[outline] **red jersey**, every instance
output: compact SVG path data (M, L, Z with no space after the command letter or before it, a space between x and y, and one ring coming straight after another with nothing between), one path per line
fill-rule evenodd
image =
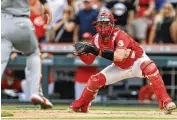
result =
M138 3L139 7L139 8L137 12L137 17L142 17L143 16L145 11L148 9L150 3L154 1L152 0L139 0L139 5Z
M49 72L48 80L49 84L54 82L54 81L53 77L52 72Z
M36 14L33 12L31 12L30 16L30 20L31 20L35 28L36 35L38 39L45 36L45 32L44 27L46 24L46 23L43 19L41 15Z
M98 35L100 34L97 34L93 37L92 42L93 45L97 48L101 50L111 50L115 51L117 49L130 49L131 51L128 57L119 62L114 62L114 64L120 68L125 69L126 69L133 65L136 60L142 56L143 52L143 50L137 42L136 42L129 36L123 31L121 29L115 28L114 29L110 37L110 40L102 41L100 36Z
M98 73L99 69L98 71L98 67L94 66L81 66L83 67L78 67L76 71L76 74L75 81L80 83L84 83L86 84L91 75L93 75L97 73ZM89 65L90 64L94 61L95 57L95 56L90 54L90 55L87 56L86 54L81 54L83 55L79 56L81 60L85 63Z
M14 80L12 84L10 86L8 83L6 79L5 79L1 81L1 87L2 91L4 89L10 89L17 90L17 92L22 92L21 84L21 80Z

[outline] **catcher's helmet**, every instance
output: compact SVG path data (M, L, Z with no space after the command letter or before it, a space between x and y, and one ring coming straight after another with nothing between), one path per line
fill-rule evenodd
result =
M96 29L99 34L103 37L108 37L111 33L114 27L115 21L114 17L113 16L110 12L103 11L102 13L98 15L97 20L94 22L95 24Z

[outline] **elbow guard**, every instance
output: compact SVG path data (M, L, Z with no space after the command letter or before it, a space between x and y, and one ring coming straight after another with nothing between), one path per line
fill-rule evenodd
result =
M47 1L45 0L41 0L39 1L43 4L47 3Z

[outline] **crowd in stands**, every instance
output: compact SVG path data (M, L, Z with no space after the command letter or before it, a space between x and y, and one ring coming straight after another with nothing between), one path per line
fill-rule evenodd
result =
M122 29L128 33L138 42L142 44L154 44L173 43L177 43L176 27L175 27L177 19L176 15L177 13L177 0L48 0L49 5L52 11L53 17L51 24L47 24L47 22L42 19L41 12L41 7L40 3L35 3L37 4L31 7L31 19L36 29L36 34L38 38L40 43L42 42L57 43L71 43L81 41L81 36L86 32L90 32L93 36L96 32L92 23L96 20L97 15L101 12L105 10L112 13L116 19L115 25Z
M30 18L35 28L36 35L38 39L39 43L52 43L56 44L63 43L74 43L78 41L84 41L82 36L86 33L93 37L96 31L92 23L96 20L98 14L105 10L112 13L116 20L115 25L125 31L129 34L138 42L142 44L150 45L155 44L177 44L177 0L47 0L51 9L53 17L52 21L49 25L47 22L47 17L42 17L42 7L40 3L36 1L36 4L31 6L31 14ZM14 75L8 70L4 79L8 79L8 81L2 81L2 89L9 88L7 85L13 85L12 80L10 79L15 79ZM43 60L47 57L53 57L53 54L49 53L42 53L41 56ZM17 57L18 53L12 53L11 58L12 62ZM17 91L22 91L20 83L18 83ZM78 78L78 74L76 74L76 82L80 81ZM81 69L86 69L84 68L78 68L77 71ZM97 72L97 68L89 68L92 69L96 69ZM84 85L86 82L82 81Z

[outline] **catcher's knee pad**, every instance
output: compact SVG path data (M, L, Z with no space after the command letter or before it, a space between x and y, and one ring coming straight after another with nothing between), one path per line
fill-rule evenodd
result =
M153 88L157 88L163 84L163 81L161 76L157 67L153 61L149 60L150 61L144 61L141 65L140 67L142 71L142 74L149 79L149 80L152 84Z
M93 75L91 76L87 83L87 87L90 91L95 92L100 88L103 86L105 86L106 80L105 76L101 73L97 73L99 74Z
M153 61L144 61L141 65L140 67L142 71L142 73L145 77L149 78L157 75L159 72L157 67Z

